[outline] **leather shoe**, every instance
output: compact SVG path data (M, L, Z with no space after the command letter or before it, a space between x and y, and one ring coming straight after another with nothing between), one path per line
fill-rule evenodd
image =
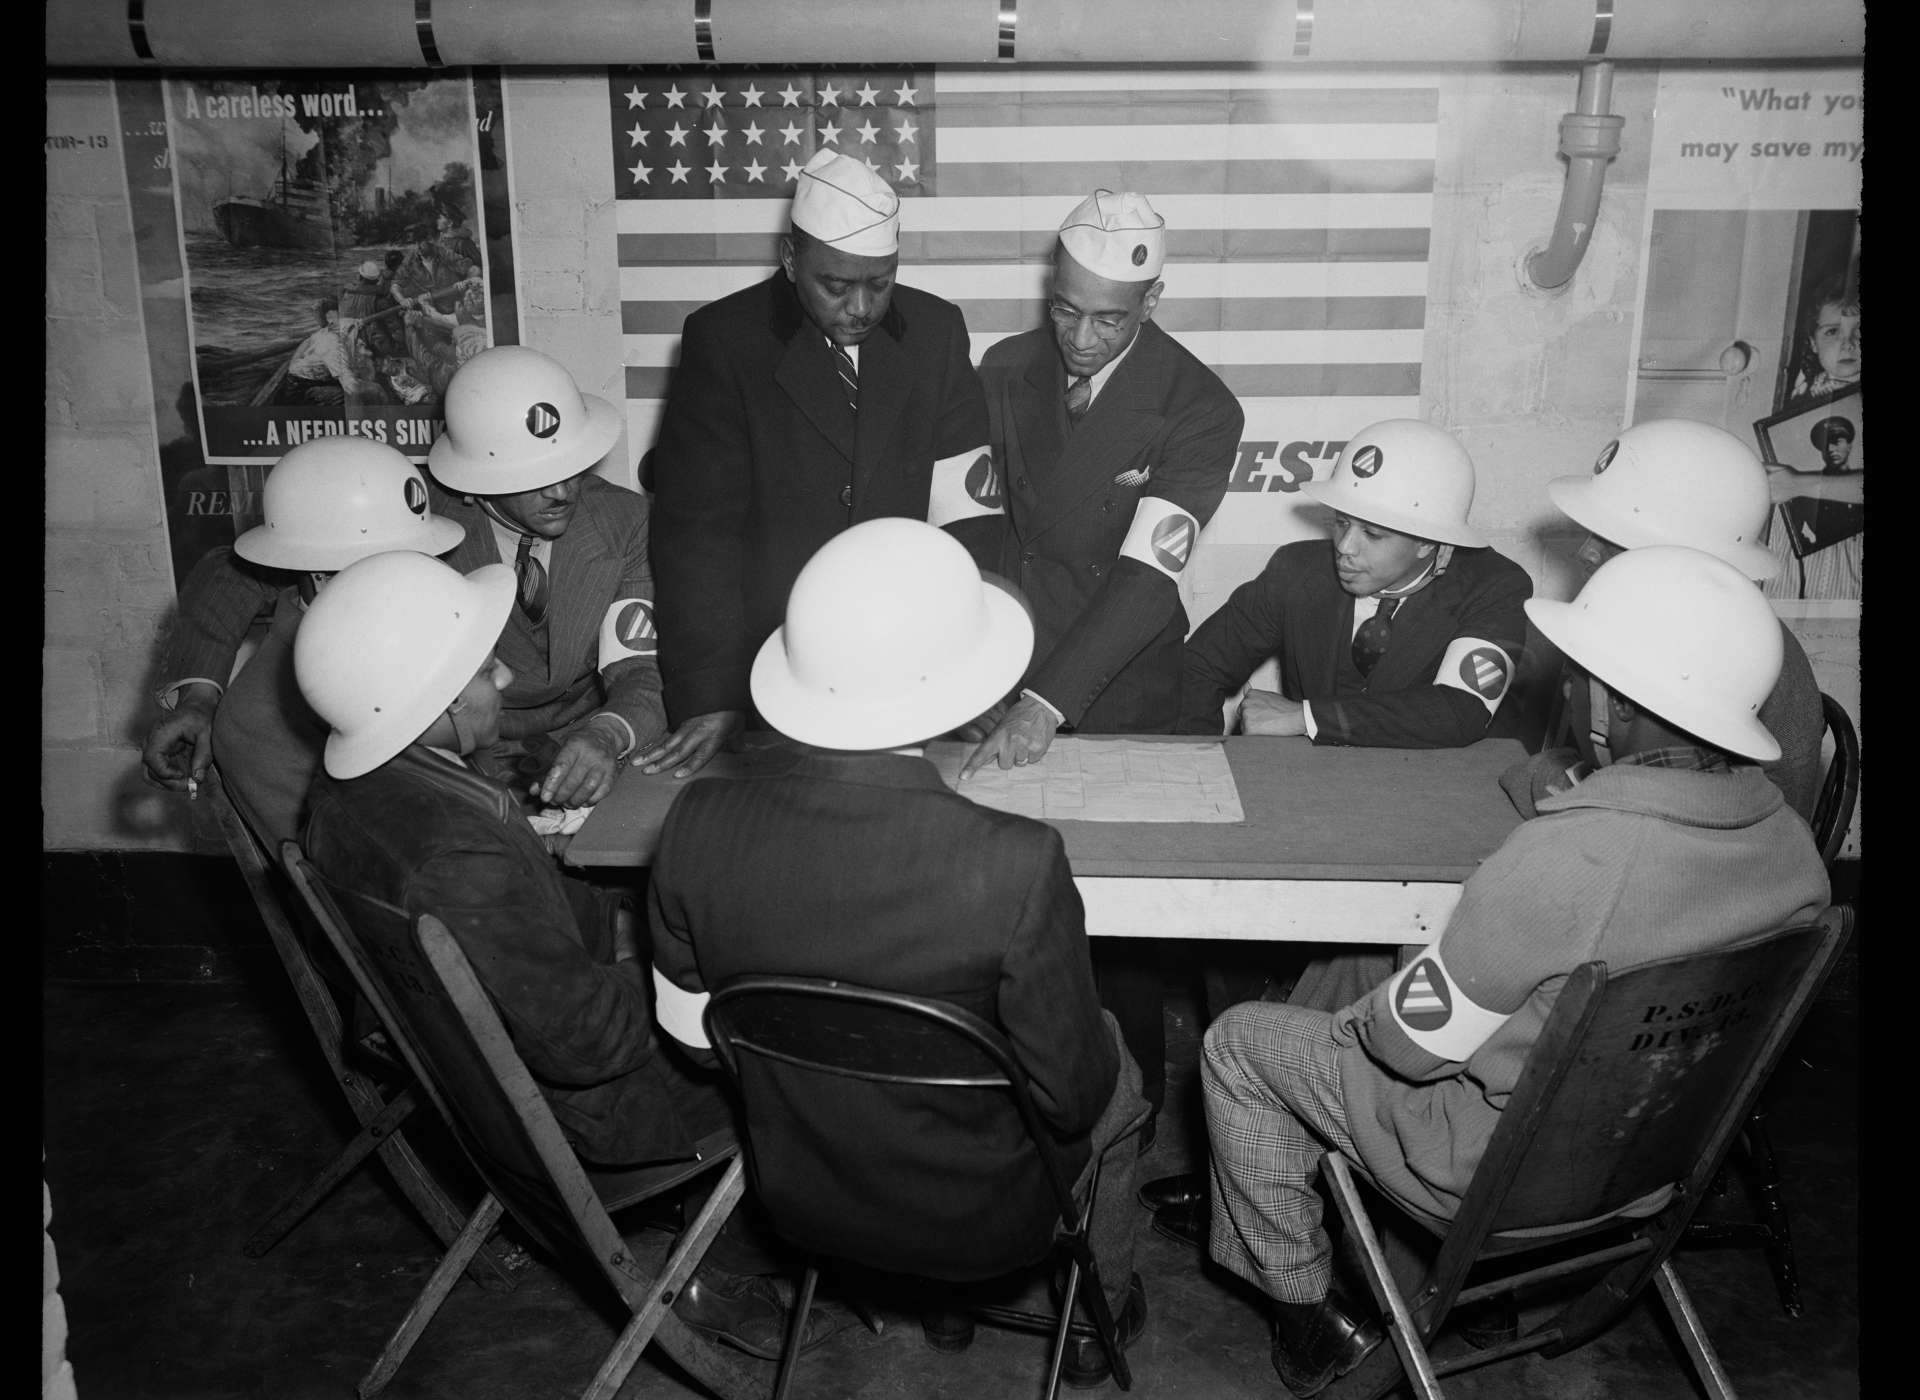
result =
M1335 1378L1350 1371L1384 1340L1384 1333L1375 1321L1356 1319L1337 1295L1332 1292L1318 1304L1273 1303L1272 1365L1287 1389L1302 1400L1318 1393Z
M790 1310L772 1279L758 1275L735 1275L703 1264L687 1282L672 1308L678 1318L694 1331L764 1360L779 1360L783 1353ZM812 1309L801 1343L803 1352L825 1340L833 1330L823 1310Z
M1511 1296L1493 1298L1454 1310L1452 1318L1460 1337L1476 1350L1483 1350L1517 1340L1520 1332L1518 1310Z
M1210 1204L1208 1196L1202 1195L1198 1200L1185 1204L1169 1205L1155 1212L1153 1219L1153 1229L1164 1237L1205 1252L1208 1248L1210 1229Z
M1078 1389L1094 1388L1104 1384L1111 1376L1112 1368L1105 1349L1091 1326L1083 1330L1077 1326L1067 1334L1060 1375L1067 1386ZM1146 1326L1148 1311L1143 1282L1137 1272L1129 1280L1124 1308L1115 1319L1116 1341L1122 1352L1141 1335Z
M1157 1211L1169 1206L1192 1205L1205 1199L1209 1193L1207 1176L1198 1172L1184 1172L1148 1181L1137 1190L1139 1201L1150 1210Z
M946 1353L957 1353L965 1350L972 1344L975 1334L975 1323L972 1315L963 1309L937 1308L924 1311L921 1315L923 1338L927 1346L936 1351Z

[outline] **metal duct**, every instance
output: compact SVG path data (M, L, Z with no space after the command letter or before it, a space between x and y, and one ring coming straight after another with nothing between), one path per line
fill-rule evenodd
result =
M1859 0L1263 0L49 0L45 7L46 62L53 67L312 68L459 66L566 67L695 62L1025 63L1413 63L1616 60L1855 60L1864 54L1864 8Z

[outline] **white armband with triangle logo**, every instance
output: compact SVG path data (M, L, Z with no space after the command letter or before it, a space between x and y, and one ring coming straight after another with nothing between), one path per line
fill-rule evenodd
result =
M1173 501L1157 496L1141 496L1133 519L1118 556L1136 560L1177 582L1190 559L1201 529L1197 519Z
M1414 1045L1446 1061L1464 1062L1510 1018L1511 1014L1491 1011L1473 1002L1452 978L1435 943L1424 950L1386 984L1391 1016Z
M1513 660L1503 648L1493 642L1473 637L1460 637L1453 640L1443 657L1433 683L1463 690L1481 701L1491 716L1507 693L1516 670Z
M1003 477L989 445L984 445L934 461L930 488L927 521L937 527L973 517L1005 514L1005 494Z
M658 638L652 602L646 599L628 598L614 601L605 613L599 635L598 668L602 670L616 662L635 657L654 658L658 651Z
M655 1017L660 1027L679 1042L695 1049L711 1049L711 1044L704 1028L704 1013L711 996L705 992L689 992L679 986L655 967L651 970L655 996Z

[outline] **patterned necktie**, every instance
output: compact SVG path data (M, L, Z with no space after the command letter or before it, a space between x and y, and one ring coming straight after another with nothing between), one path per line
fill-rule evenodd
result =
M857 369L849 352L837 343L829 342L836 360L836 366L849 407L857 414L859 405L858 378Z
M1073 379L1068 388L1065 398L1066 407L1070 420L1077 423L1087 411L1092 395L1089 377L1081 376Z
M519 542L515 564L518 580L517 603L529 622L537 627L545 621L548 605L548 581L546 568L531 552L536 537L522 534Z
M1351 645L1352 660L1364 679L1370 675L1387 648L1392 629L1392 620L1405 597L1394 597L1383 602L1371 617L1365 620L1354 634Z

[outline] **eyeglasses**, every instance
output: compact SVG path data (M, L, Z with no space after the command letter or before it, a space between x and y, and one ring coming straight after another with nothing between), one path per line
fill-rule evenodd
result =
M1118 337L1125 331L1130 315L1095 314L1084 313L1056 302L1049 305L1049 315L1055 326L1064 331L1076 329L1082 320L1092 321L1095 332L1100 338L1110 340Z

